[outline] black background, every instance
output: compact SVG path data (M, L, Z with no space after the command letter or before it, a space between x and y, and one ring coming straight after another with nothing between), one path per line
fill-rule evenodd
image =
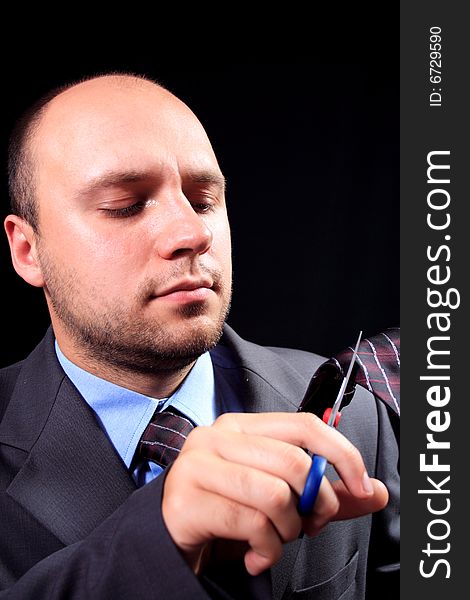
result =
M396 54L375 62L376 47L358 57L357 62L319 61L264 63L225 63L221 66L194 66L147 59L108 60L76 58L65 66L30 56L24 65L14 61L8 65L6 76L10 93L4 100L2 131L3 161L5 165L7 140L13 121L28 104L52 87L81 76L109 70L128 70L154 77L192 107L207 130L228 183L227 201L233 236L234 296L229 322L242 336L262 344L296 347L328 355L354 341L360 328L368 335L399 324L399 67ZM41 290L32 289L15 274L11 266L5 238L0 246L4 341L1 345L0 366L24 357L41 338L49 322ZM5 168L3 172L3 213L8 212Z

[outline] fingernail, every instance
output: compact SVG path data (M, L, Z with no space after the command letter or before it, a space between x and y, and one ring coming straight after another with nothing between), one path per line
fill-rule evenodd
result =
M363 488L367 495L372 495L374 490L370 479L366 471L364 471L362 481Z

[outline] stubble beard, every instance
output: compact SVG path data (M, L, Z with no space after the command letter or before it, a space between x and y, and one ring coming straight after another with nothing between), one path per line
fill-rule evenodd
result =
M57 268L44 250L39 250L39 258L45 282L45 290L55 315L63 325L82 358L96 365L105 365L107 369L145 374L177 371L185 367L219 342L230 307L231 288L224 283L221 271L201 269L210 274L214 282L214 290L222 300L219 314L212 318L208 318L205 303L196 302L183 305L174 310L175 320L182 325L170 325L159 319L133 315L116 302L113 306L106 300L101 303L102 310L96 311L96 297L93 305L87 302L73 272ZM147 290L156 289L155 282L149 279L143 283L136 296L135 304L142 313L146 303L151 301Z

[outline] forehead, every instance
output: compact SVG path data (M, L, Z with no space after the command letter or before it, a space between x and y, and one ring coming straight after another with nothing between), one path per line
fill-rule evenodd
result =
M41 120L32 144L32 149L37 171L39 188L46 184L49 194L53 185L80 186L97 178L103 173L119 170L154 172L157 177L160 172L183 176L187 172L219 170L211 145L202 126L188 107L165 90L146 82L137 86L111 84L105 81L82 84L63 93L53 100L47 108Z

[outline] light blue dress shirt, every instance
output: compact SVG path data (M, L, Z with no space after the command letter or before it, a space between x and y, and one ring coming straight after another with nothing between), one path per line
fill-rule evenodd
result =
M56 342L55 346L58 359L66 374L95 413L103 429L127 468L130 468L139 440L155 411L160 411L171 405L186 415L197 425L212 425L217 415L214 373L211 358L208 352L200 356L180 387L169 398L157 399L132 391L100 378L80 368L64 356ZM146 462L137 466L133 473L134 479L139 486L149 482L162 472L162 468L153 462Z

